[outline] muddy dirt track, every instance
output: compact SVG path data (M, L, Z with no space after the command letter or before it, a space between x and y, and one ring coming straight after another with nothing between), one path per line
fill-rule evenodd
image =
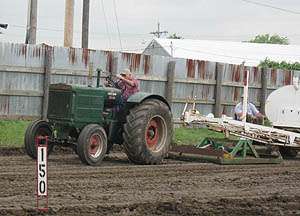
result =
M286 161L279 165L264 165L222 166L209 163L181 162L167 159L163 165L155 166L137 166L128 162L126 156L121 153L114 153L106 158L102 166L98 167L89 167L82 165L76 154L65 154L59 153L49 156L49 210L48 215L217 215L300 215L300 158ZM27 156L20 154L0 156L0 215L38 215L35 210L35 162Z

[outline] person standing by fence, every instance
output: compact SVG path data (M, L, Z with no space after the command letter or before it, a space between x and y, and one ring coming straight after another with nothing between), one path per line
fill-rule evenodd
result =
M234 109L234 119L237 120L242 121L245 117L247 122L258 124L263 124L264 116L261 114L253 103L247 102L247 110L246 115L243 116L243 96L241 96L241 102L236 105Z

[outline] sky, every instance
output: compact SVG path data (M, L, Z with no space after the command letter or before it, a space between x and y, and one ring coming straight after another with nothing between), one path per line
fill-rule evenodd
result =
M221 40L232 41L246 41L258 34L270 33L271 34L277 34L288 37L291 44L300 44L300 0L252 0L260 3L267 4L296 12L296 14L249 3L247 0L115 0L117 13L114 13L114 0L90 0L90 27L89 48L94 49L107 49L133 51L141 51L154 36L148 33L157 29L157 23L161 22L161 29L167 31L171 34L175 33L187 39ZM63 46L63 37L65 0L38 0L38 20L37 43L44 43L59 46ZM23 43L25 40L27 16L28 0L0 0L0 23L9 23L8 30L1 30L3 34L0 34L0 41ZM81 47L81 22L82 4L83 0L75 0L74 31L74 36L73 47ZM116 19L117 14L120 36L119 37Z

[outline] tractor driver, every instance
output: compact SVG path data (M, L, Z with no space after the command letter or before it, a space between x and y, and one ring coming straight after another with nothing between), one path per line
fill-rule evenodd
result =
M120 88L122 92L122 96L123 102L126 102L129 97L135 93L139 92L139 83L138 81L133 75L129 69L125 69L116 77L119 79L117 83L118 87Z
M248 102L247 109L247 111L246 116L243 116L243 96L241 96L241 102L236 105L234 111L234 118L237 120L242 121L245 117L246 119L246 121L251 123L262 124L264 119L264 117L258 110L253 103Z

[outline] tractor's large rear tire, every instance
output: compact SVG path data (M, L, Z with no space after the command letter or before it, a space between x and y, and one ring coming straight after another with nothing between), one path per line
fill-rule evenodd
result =
M124 131L123 135L124 141L124 148L127 155L129 159L133 162L137 164L160 164L168 152L172 138L173 132L173 125L172 114L167 105L163 102L159 100L155 99L148 99L132 109L127 117L127 121L124 127Z
M52 131L51 127L48 122L41 120L37 120L29 124L25 133L25 140L24 138L25 150L26 152L31 158L36 159L37 157L36 144L35 142L37 137L42 136L47 136L50 138L52 135ZM49 142L48 143L48 155L52 152L53 148L53 143Z
M107 136L105 130L100 126L96 124L90 124L86 126L85 126L81 132L78 139L77 152L78 155L81 161L85 164L95 166L100 164L104 157L107 151Z
M296 149L289 147L281 146L280 145L279 150L283 158L295 158L297 156L298 152Z

